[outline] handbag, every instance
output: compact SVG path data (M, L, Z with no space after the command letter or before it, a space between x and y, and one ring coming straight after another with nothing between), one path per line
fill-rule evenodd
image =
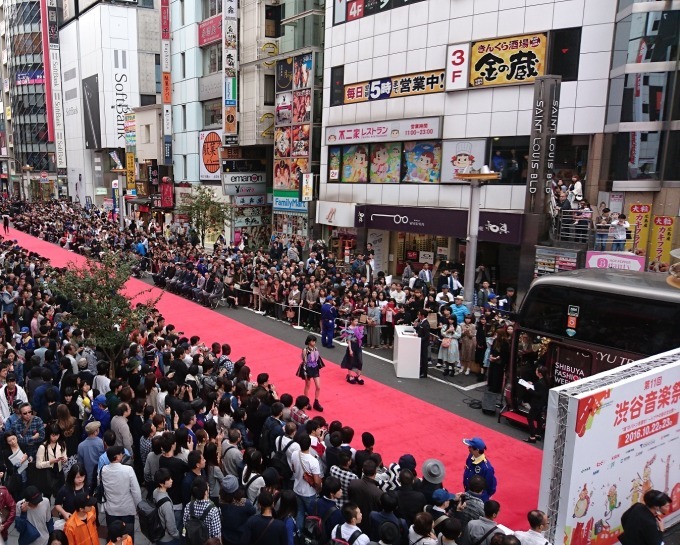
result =
M18 541L19 545L27 545L35 541L40 538L40 533L28 519L26 513L22 511L20 516L15 519L15 524L16 528L19 533L19 539Z
M444 348L449 348L451 345L451 338L446 337L442 339L441 346Z
M301 452L298 452L299 458L300 463L303 474L303 478L305 482L311 486L316 489L316 485L313 474L310 473L306 471L302 462L301 456Z
M307 379L306 364L302 361L299 365L295 374L296 376L306 380Z
M366 314L361 314L359 317L359 323L363 324L367 324L368 322L368 318Z
M433 329L438 327L438 314L433 312L430 312L427 317L427 319L429 323L431 328L433 328Z

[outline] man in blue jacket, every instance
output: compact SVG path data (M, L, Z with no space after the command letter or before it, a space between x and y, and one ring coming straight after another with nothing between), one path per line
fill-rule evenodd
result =
M473 476L478 475L484 478L486 483L486 487L481 496L484 502L488 501L496 492L497 482L494 469L485 456L486 445L482 439L478 437L468 439L463 439L463 443L467 445L469 450L469 455L466 461L463 480L465 490L468 490L470 480Z
M321 308L321 323L322 345L327 348L334 348L333 341L334 337L335 321L337 317L337 310L332 296L327 296L325 301Z

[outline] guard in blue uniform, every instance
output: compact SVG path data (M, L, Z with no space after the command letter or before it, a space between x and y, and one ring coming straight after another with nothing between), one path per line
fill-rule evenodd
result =
M494 469L490 463L486 458L485 454L486 446L483 440L478 437L468 439L463 439L463 443L467 445L470 453L466 461L463 480L464 488L467 492L469 481L474 475L480 475L485 479L486 483L485 489L480 496L484 502L488 501L496 492L497 482Z
M332 296L327 296L325 301L321 308L321 326L322 346L329 348L334 348L333 342L335 326L335 320L337 317L337 310L335 306L335 302Z

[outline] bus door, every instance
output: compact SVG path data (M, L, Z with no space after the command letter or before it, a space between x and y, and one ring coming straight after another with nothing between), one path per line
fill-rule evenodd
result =
M554 341L549 344L545 359L545 364L548 370L548 382L550 388L561 385L570 383L592 375L594 371L593 367L594 363L594 359L592 355L589 351L579 348L566 345Z

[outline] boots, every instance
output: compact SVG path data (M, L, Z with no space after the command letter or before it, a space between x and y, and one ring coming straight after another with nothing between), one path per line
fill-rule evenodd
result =
M318 411L319 412L323 412L323 407L322 407L317 399L315 399L313 406L314 410Z

